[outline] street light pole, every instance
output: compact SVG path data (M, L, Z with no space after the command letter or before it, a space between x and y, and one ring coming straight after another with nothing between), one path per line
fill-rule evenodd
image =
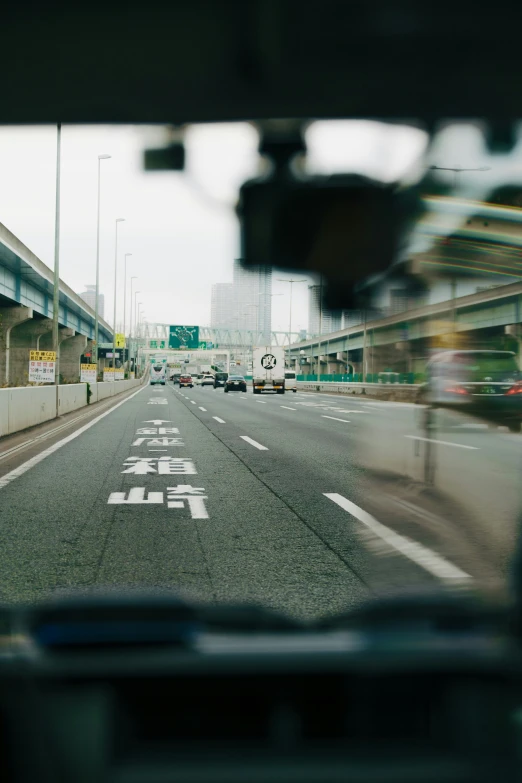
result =
M131 276L130 282L131 286L130 301L130 308L129 331L129 359L132 359L132 355L131 345L132 341L133 321L133 282L138 276Z
M126 345L126 294L127 286L126 279L127 281L126 273L127 257L132 256L132 253L126 253L124 256L124 299L123 322L123 329L124 341ZM123 351L125 357L125 352L129 348L125 345Z
M100 154L98 158L97 196L97 235L96 258L95 314L94 349L95 362L97 365L98 361L99 319L99 269L100 247L100 199L101 187L100 183L101 175L101 160L109 159L112 157L107 154Z
M60 182L61 160L61 123L57 123L57 145L56 168L55 218L55 236L54 259L54 273L53 306L52 340L53 350L56 354L55 375L55 384L59 385L59 366L58 351L59 347L58 338L59 302L59 272L60 228Z
M124 222L125 218L117 218L115 221L115 250L114 273L114 301L113 324L113 366L114 374L115 376L116 364L116 359L115 355L116 349L116 318L117 296L117 269L118 247L118 227L119 223Z

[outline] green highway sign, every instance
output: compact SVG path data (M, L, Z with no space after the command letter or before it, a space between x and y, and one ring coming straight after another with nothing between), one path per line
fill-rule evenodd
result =
M165 349L167 346L167 341L165 340L150 340L149 343L149 348L152 349Z
M169 325L169 343L168 347L172 349L197 349L200 347L199 338L199 326Z

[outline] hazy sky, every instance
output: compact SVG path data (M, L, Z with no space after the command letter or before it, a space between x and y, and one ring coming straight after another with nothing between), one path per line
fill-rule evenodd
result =
M247 123L192 127L187 134L187 172L148 173L142 170L143 148L163 143L163 129L144 127L63 127L62 144L60 277L78 292L95 281L97 154L110 154L113 158L102 161L101 250L100 290L106 297L105 316L112 323L114 266L114 229L116 217L126 218L119 231L119 278L121 291L124 253L131 253L126 274L138 276L134 286L148 322L210 324L210 285L231 280L233 260L239 252L239 227L233 209L240 183L257 173L257 134ZM56 132L54 127L12 128L0 128L0 221L50 267L54 265L54 243ZM397 126L385 129L377 123L361 122L314 123L307 132L310 171L338 171L348 169L376 175L391 180L413 166L425 146L425 137L420 131ZM273 281L273 292L284 294L273 298L273 330L288 329L289 284ZM307 328L308 291L306 284L294 286L293 328ZM118 297L117 319L122 320L123 294ZM273 277L290 277L276 272Z

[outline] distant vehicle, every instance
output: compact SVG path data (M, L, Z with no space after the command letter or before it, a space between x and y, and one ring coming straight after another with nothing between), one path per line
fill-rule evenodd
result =
M174 384L178 383L179 385L180 374L175 372L173 373L171 373L170 379Z
M214 376L210 374L206 374L202 376L200 383L201 386L214 386Z
M244 376L234 375L230 375L225 383L224 390L225 393L232 391L238 391L247 392L247 385Z
M262 346L254 349L253 354L253 390L254 394L259 394L264 391L275 391L279 394L284 394L285 388L284 349L278 346Z
M227 372L215 372L214 377L214 388L224 387L227 380L229 376Z
M285 371L285 391L293 391L294 393L297 391L296 382L296 373L292 371Z
M192 388L194 387L194 383L193 379L191 375L183 374L180 377L179 384L180 388L183 387L188 387Z
M151 366L150 379L150 384L153 385L157 384L166 385L167 372L165 364L156 364Z
M505 351L480 350L463 350L459 351L444 351L435 355L426 366L427 380L419 389L417 402L440 407L464 410L497 424L505 424L512 432L520 432L522 428L522 386L521 373L517 365L515 353Z
M194 385L201 385L203 377L204 376L200 374L196 374L198 375L193 376Z

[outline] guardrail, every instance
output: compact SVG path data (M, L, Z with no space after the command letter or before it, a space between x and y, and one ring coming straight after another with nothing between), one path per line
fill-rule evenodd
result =
M364 395L376 399L403 402L415 402L420 384L378 383L363 383L303 381L296 381L297 389L304 391L317 392L326 392L349 395Z
M53 386L17 387L0 389L0 436L9 435L55 418L88 405L86 383ZM142 384L147 379L144 375L141 379L134 379L123 381L92 383L90 386L91 393L90 404L122 393Z

